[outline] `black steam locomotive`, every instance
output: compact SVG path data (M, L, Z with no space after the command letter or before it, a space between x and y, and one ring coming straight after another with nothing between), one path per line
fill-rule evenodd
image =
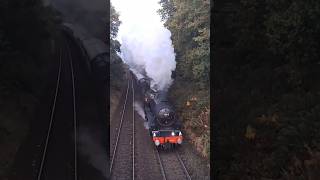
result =
M150 79L143 78L139 80L140 86L144 94L144 103L145 119L147 120L149 127L149 131L153 141L157 147L173 146L182 144L183 138L181 130L181 122L179 121L174 109L167 99L167 93L164 91L155 91L150 88Z

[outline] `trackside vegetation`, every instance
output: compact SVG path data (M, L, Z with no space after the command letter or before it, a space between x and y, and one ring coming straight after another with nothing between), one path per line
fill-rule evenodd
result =
M184 130L188 138L198 152L204 157L209 158L210 150L210 76L210 4L209 0L188 0L184 1L176 0L161 0L160 4L162 8L158 11L167 28L171 31L172 36L171 37L175 51L177 65L174 73L174 82L170 90L170 96L177 109L178 114L182 121Z
M282 180L319 179L320 162L320 71L320 44L319 40L320 30L320 1L278 0L230 0L217 3L214 12L215 37L213 53L214 57L214 78L215 104L213 121L215 127L213 141L215 141L214 164L213 170L219 179L253 179L262 180L271 179Z
M121 91L124 87L125 83L125 70L124 64L120 58L120 57L116 54L120 52L120 44L116 39L116 38L120 24L119 16L118 11L117 13L115 9L111 4L110 11L110 69L110 105L111 107L110 111L112 116L112 113L115 109L121 95Z
M58 21L56 14L52 9L43 6L41 1L37 0L33 1L25 0L1 0L0 7L0 150L0 179L4 179L13 162L16 153L18 149L29 130L30 122L34 117L34 112L36 107L39 103L41 93L46 83L47 73L52 61L53 53L53 40L56 32L55 28Z

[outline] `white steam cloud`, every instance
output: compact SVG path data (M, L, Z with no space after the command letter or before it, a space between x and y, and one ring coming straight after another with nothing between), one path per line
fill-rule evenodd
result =
M134 108L135 110L139 115L140 116L144 119L145 119L145 113L140 103L138 102L134 102Z
M165 28L157 12L160 7L157 0L138 0L134 1L130 0L113 0L112 3L120 14L121 25L120 25L117 39L121 42L121 57L124 62L129 65L133 73L135 73L138 79L144 76L151 78L151 88L158 90L167 90L172 83L171 73L175 70L176 66L174 49L172 45L171 34L169 30Z
M136 101L135 103L134 101L134 108L135 110L143 120L147 120L145 118L145 113L143 108L141 104L141 103ZM149 126L147 121L144 121L144 125L145 129L149 129Z

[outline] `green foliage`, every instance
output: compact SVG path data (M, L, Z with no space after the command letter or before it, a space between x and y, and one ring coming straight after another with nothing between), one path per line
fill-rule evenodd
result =
M209 158L210 148L209 138L210 136L209 121L210 113L208 112L210 108L209 96L209 89L210 83L209 79L210 71L210 9L209 0L189 0L185 1L177 0L161 0L159 4L163 7L158 12L163 20L165 21L165 25L170 31L172 35L172 39L176 55L177 66L176 66L174 83L170 90L170 95L174 98L174 102L180 117L183 122L185 131L200 154Z
M173 4L172 0L160 0L159 3L160 4L162 8L158 10L158 12L161 16L162 21L165 21L172 17L174 13L176 10Z
M223 178L236 179L285 179L289 177L306 177L313 172L308 172L308 165L293 165L292 161L303 164L311 159L312 155L305 147L309 146L312 152L319 152L319 140L320 134L318 130L320 126L319 120L320 96L320 79L319 52L315 49L319 49L318 37L320 33L319 24L320 17L319 13L320 2L316 1L280 0L265 0L261 1L253 0L243 0L238 4L234 3L232 12L222 10L216 15L221 18L224 26L217 27L216 37L222 37L217 39L215 46L217 47L213 53L217 54L214 72L216 83L214 88L216 92L215 101L220 103L215 106L215 117L216 135L217 151L216 164L223 165L212 168ZM297 169L303 166L302 170Z
M45 61L46 57L51 56L50 51L50 39L54 33L54 28L57 21L55 14L55 12L48 8L42 6L41 1L33 1L33 2L13 0L6 0L1 2L0 7L0 76L1 90L11 92L13 95L17 91L26 91L30 93L36 93L38 88L36 80L39 80L41 69L48 62Z
M110 25L111 23L110 28L111 28L110 31L111 38L114 39L117 35L118 30L121 23L121 21L119 19L119 13L117 12L116 11L112 5L110 8Z
M115 89L120 90L121 87L123 83L124 77L124 69L122 61L118 55L117 53L121 52L120 51L120 43L115 39L117 35L120 23L118 11L117 13L112 5L111 4L110 19L110 84L111 88Z
M0 141L1 157L3 160L0 166L0 179L5 179L3 176L10 167L13 162L15 154L22 141L26 136L29 124L29 120L33 118L35 107L39 101L41 91L46 83L47 72L49 64L54 56L51 50L51 42L56 32L55 27L58 22L56 18L56 14L52 9L42 6L42 2L38 0L33 1L25 0L1 0L0 5L0 133L1 137Z
M210 17L209 0L201 1L188 0L182 2L178 0L162 0L159 4L163 7L158 11L164 20L166 20L165 24L172 34L172 38L176 54L177 66L176 75L182 79L180 80L185 80L197 82L202 88L209 88L210 60L209 56L210 52L209 38L210 34L210 22L209 15Z

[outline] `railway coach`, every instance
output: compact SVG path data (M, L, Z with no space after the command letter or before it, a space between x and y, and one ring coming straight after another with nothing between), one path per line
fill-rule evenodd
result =
M81 49L83 54L87 57L87 61L86 62L88 70L94 73L95 76L99 79L104 81L108 80L109 76L108 75L108 69L109 49L103 41L94 37L90 34L83 28L79 25L70 23L63 23L62 26L63 31L67 33L69 36L73 38Z
M109 54L110 50L104 42L96 38L86 31L82 26L72 23L62 23L62 30L68 37L74 41L81 50L81 52L84 58L84 64L87 70L90 74L91 79L93 80L96 91L97 102L101 116L101 119L106 119L107 117L106 111L107 107L105 102L108 97L109 93L108 83L109 81L109 58L110 58ZM106 134L109 134L108 130Z

